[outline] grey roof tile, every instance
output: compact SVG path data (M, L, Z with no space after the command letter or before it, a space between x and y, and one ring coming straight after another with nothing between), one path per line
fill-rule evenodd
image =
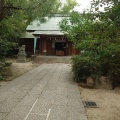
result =
M34 38L35 36L34 37L32 32L30 33L31 32L26 32L24 36L21 38Z
M26 30L29 30L27 31L31 30L40 31L38 30L42 31L46 31L44 30L48 31L49 29L49 31L53 30L56 31L61 30L59 26L59 22L60 23L62 19L67 18L65 17L52 17L50 18L49 18L47 22L43 23L39 23L41 22L39 20L35 20L29 25L28 25Z
M36 31L32 33L34 34L33 35L39 34L40 35L44 35L42 34L47 35L63 35L65 34L61 31Z

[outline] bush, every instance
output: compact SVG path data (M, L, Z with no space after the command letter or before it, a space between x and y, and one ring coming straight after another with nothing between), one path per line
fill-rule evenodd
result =
M99 79L101 72L102 74L101 70L100 59L100 55L99 55L95 52L94 51L90 52L89 51L85 51L85 52L78 56L76 56L72 57L72 69L74 76L74 80L78 82L86 82L86 79L90 76L94 79Z
M113 88L117 87L115 86L120 86L120 59L119 61L120 57L120 45L118 44L112 44L108 46L107 45L106 49L101 50L100 53L100 64L101 70L103 75L106 75L110 77L112 81Z
M12 62L5 62L5 67L11 66L12 64Z
M3 80L3 78L0 72L0 80Z
M117 53L110 59L110 63L109 67L110 69L109 70L109 74L112 81L113 88L118 87L116 86L120 86L120 52L118 53Z
M109 76L111 79L113 88L117 87L115 86L120 86L120 59L119 61L120 55L120 46L118 45L111 45L106 48L101 50L101 51L94 53L96 52L86 52L81 54L83 55L80 55L72 57L72 69L74 76L74 80L78 82L86 82L87 77L92 76L95 80L99 80L99 79L102 75L107 76Z
M86 82L87 77L90 76L93 70L93 66L91 61L90 58L91 57L85 57L81 55L77 56L72 57L72 69L74 76L74 80L78 82Z
M4 80L3 79L2 73L1 75L2 69L4 64L0 61L0 80Z
M0 80L3 80L4 78L4 71L6 70L3 70L7 67L11 66L12 64L12 62L8 62L4 61L1 62L0 60ZM9 74L9 73L10 72L6 73Z

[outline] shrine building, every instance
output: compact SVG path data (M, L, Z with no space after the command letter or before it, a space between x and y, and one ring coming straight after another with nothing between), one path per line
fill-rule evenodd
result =
M27 26L26 30L27 32L25 37L21 38L20 43L20 45L26 45L26 53L29 54L35 54L36 52L40 54L41 55L45 55L62 56L68 56L72 55L79 54L79 51L75 49L72 42L68 40L68 39L65 35L61 30L59 26L59 23L66 17L59 14L57 15L55 15L55 16L48 19L47 22L41 24L39 20L34 20L31 24Z

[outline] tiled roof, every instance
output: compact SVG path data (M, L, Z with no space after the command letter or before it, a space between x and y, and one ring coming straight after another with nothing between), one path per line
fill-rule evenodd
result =
M26 30L29 31L34 31L33 35L34 34L50 34L59 35L63 35L63 33L60 28L59 25L59 24L61 21L62 20L65 18L69 18L68 17L62 16L54 16L56 17L52 17L47 20L47 22L42 23L41 24L39 20L34 20L31 24L27 26Z
M32 35L39 35L37 34L42 35L63 35L65 34L61 31L36 31L32 33L34 34Z
M24 36L21 38L34 38L35 36L34 37L31 31L31 33L27 32L26 32Z

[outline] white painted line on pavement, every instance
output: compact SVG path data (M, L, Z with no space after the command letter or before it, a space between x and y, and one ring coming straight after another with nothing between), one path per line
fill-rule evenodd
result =
M36 115L43 116L41 115L45 116L43 115L47 116L47 114L42 114L34 113L30 113L33 115Z
M36 104L38 100L39 99L37 99L28 113L24 120L28 120L27 119L30 114L32 110Z
M48 120L51 110L52 109L49 109L46 120Z

